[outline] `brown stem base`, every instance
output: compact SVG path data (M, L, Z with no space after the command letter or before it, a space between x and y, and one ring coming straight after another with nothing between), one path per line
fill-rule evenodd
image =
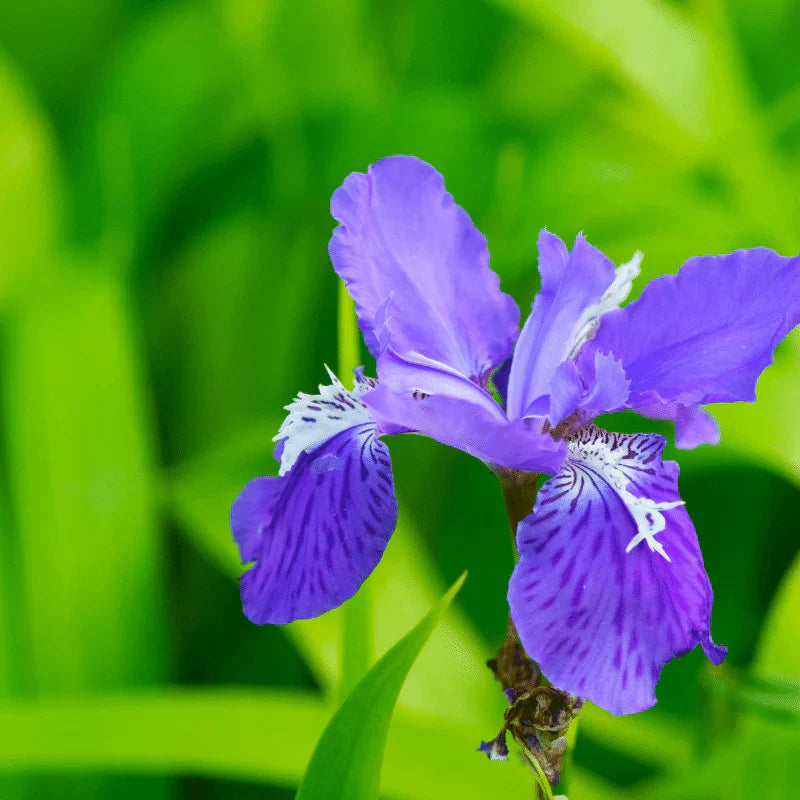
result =
M484 748L491 758L507 756L506 734L510 733L523 750L526 759L539 766L551 785L559 783L563 757L567 742L564 734L583 704L584 700L552 686L542 674L538 664L527 655L521 643L514 624L509 616L506 638L496 654L487 664L503 687L508 706L504 714L504 723L497 737ZM539 474L514 470L501 472L500 479L513 542L518 524L532 511L536 497Z
M521 644L513 621L509 618L507 635L495 658L489 660L487 664L503 687L504 693L509 705L504 714L504 724L498 736L504 741L506 733L510 733L529 758L535 758L550 783L554 785L559 782L563 756L567 742L565 736L568 727L583 705L583 700L552 686L542 674L536 662L527 656Z

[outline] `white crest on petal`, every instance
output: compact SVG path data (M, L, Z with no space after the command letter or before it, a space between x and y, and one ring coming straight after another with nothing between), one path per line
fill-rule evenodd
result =
M310 452L343 431L361 425L375 425L367 408L359 397L377 385L376 380L363 376L363 370L357 371L352 392L348 391L333 372L326 366L332 385L320 385L318 395L300 393L285 409L289 412L273 441L284 441L284 446L281 454L279 475L288 473L302 452Z
M661 512L684 505L684 501L656 502L649 498L635 496L629 489L631 478L630 472L638 468L638 459L650 453L640 453L632 446L626 446L635 436L611 433L590 425L568 441L569 453L568 459L589 467L611 486L625 505L634 521L638 532L626 546L626 554L644 540L652 552L656 552L668 561L671 561L662 544L655 537L666 528L666 520ZM653 442L652 437L643 434L640 441Z
M580 349L595 333L600 323L601 317L609 311L619 308L630 293L634 279L639 275L643 254L637 251L630 260L616 268L614 279L598 302L585 309L576 326L572 337L567 348L565 359L574 359Z

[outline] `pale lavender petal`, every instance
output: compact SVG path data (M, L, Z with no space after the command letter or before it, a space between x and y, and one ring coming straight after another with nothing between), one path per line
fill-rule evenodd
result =
M499 406L446 395L414 396L411 392L401 393L392 391L388 386L381 385L376 389L364 395L363 399L381 431L388 431L400 426L425 434L446 445L460 449L490 464L526 470L552 473L558 470L567 451L563 441L555 441L550 435L541 433L533 420L508 421Z
M550 386L550 395L539 398L526 409L524 416L537 416L542 412L554 427L574 413L579 412L573 419L579 422L578 427L586 424L600 414L616 410L625 403L628 396L629 384L621 364L610 355L597 353L593 370L581 377L575 362L570 360L563 362L557 367Z
M577 407L580 401L582 390L582 383L574 362L567 360L558 365L551 379L549 389L549 395L541 396L526 408L524 416L538 416L537 412L544 413L553 428L561 421L570 416Z
M397 510L388 448L375 437L375 425L368 423L342 431L309 452L302 451L287 474L279 478L257 478L249 482L232 506L231 525L245 561L256 562L242 577L240 585L244 612L254 624L280 624L319 615L337 606L352 596L378 563L396 524Z
M516 345L509 379L508 394L508 416L513 419L521 417L538 398L551 394L553 378L560 364L568 359L582 328L587 310L599 303L614 280L616 267L600 251L590 245L582 235L578 235L571 253L557 236L543 229L538 240L541 289L534 301L531 312Z
M617 715L645 710L656 702L655 689L663 664L700 644L715 664L725 657L725 648L714 644L710 636L712 593L693 526L677 492L678 465L660 460L664 437L643 434L629 435L608 433L590 425L570 440L569 456L561 471L541 487L533 512L519 526L516 539L521 558L510 580L509 601L512 616L527 653L541 665L544 675L560 689L585 698Z
M617 410L624 405L629 394L630 384L622 365L613 355L597 352L595 356L594 371L587 376L587 383L590 389L580 400L579 406L589 417L593 418L600 414Z
M648 404L637 406L636 411L644 416L656 419L670 420L674 422L675 430L675 445L681 449L691 449L703 444L717 445L720 440L720 432L718 424L714 417L704 408L700 404L688 407L675 403L665 403L656 402Z
M446 365L415 353L400 354L395 351L393 346L388 346L378 360L377 367L381 385L386 387L397 393L409 393L417 397L424 395L443 395L456 399L460 399L484 407L489 414L500 420L505 419L503 412L487 389L468 379Z
M800 320L800 257L785 258L763 247L725 255L690 258L676 275L657 278L646 287L638 301L605 315L593 340L582 351L579 359L582 370L595 352L612 353L621 361L631 385L627 406L635 409L657 403L676 403L690 410L699 404L754 400L756 382L763 369L771 363L775 347Z
M518 333L519 311L513 299L499 291L499 280L488 266L489 256L485 239L445 189L442 177L431 165L410 156L393 156L373 164L366 174L352 173L332 197L331 212L341 224L334 232L328 250L337 273L344 279L357 306L359 324L371 353L379 356L386 333L376 326L384 325L397 352L415 352L447 365L468 379L484 380L490 371L510 355Z

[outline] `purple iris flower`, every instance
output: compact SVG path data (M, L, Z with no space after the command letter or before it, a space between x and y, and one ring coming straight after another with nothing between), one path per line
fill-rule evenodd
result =
M727 650L711 641L712 592L692 523L678 492L678 464L662 461L663 436L609 433L592 424L599 414L631 408L646 417L673 420L678 448L718 442L719 431L705 404L755 400L755 383L777 345L800 320L800 257L785 258L763 247L689 259L677 274L653 279L636 301L620 309L639 270L640 254L618 268L579 234L570 252L557 236L542 230L538 241L541 288L520 333L518 308L490 269L486 240L452 198L435 168L415 158L397 155L349 176L332 197L332 214L339 222L330 242L331 261L356 302L359 326L377 365L378 383L358 371L351 391L334 378L315 395L299 394L276 438L280 477L258 477L247 484L233 505L230 523L244 563L256 562L241 578L244 612L254 623L281 623L320 615L351 597L379 561L396 524L397 511L389 453L380 435L417 432L477 456L502 476L527 471L551 474L517 532L518 562L511 577L507 600L522 644L554 686L618 714L637 712L655 704L654 690L664 663L700 644L713 664L722 662Z

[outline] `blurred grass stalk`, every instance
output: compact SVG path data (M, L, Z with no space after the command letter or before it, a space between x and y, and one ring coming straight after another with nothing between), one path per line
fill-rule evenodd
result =
M345 699L371 666L374 645L372 627L372 598L368 581L360 587L356 594L343 605L343 615L341 657L341 677L340 698ZM346 386L352 381L353 371L360 363L359 332L356 325L355 308L344 283L340 281L338 286L337 323L338 376Z
M158 683L164 679L164 635L158 575L158 531L153 493L153 464L143 391L122 283L115 272L97 273L91 264L69 263L11 312L3 357L3 407L19 586L15 611L25 623L25 648L13 655L26 669L26 690L42 697ZM59 783L59 798L105 796L110 790L117 798L137 797L137 787L127 782L88 776ZM148 785L148 796L160 797L154 785Z

